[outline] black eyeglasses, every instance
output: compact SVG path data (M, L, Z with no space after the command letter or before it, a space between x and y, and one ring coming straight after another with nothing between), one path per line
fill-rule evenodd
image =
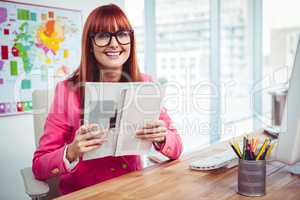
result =
M113 33L111 32L100 32L93 34L90 35L96 46L100 47L104 47L110 44L112 37L114 36L119 44L124 45L126 45L130 43L131 41L131 37L130 37L133 32L133 30L120 30L118 31Z

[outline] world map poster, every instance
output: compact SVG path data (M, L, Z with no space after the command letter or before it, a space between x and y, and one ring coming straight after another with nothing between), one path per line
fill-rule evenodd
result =
M49 89L55 87L56 82L64 78L74 71L78 67L80 60L80 47L82 24L81 12L76 10L72 10L9 2L0 1L0 116L21 113L30 113L32 109L32 92L36 89Z

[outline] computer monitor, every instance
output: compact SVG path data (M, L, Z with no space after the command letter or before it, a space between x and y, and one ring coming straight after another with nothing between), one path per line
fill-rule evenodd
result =
M294 63L294 64L289 82L289 87L283 117L282 121L280 135L279 133L278 143L275 159L287 164L292 165L300 161L300 39L298 43ZM298 169L300 174L300 168Z

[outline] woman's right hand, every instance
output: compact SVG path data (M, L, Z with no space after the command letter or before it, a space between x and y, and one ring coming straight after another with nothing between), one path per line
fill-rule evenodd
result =
M74 140L69 144L67 149L66 156L70 163L80 157L85 153L92 150L99 148L103 143L107 141L107 137L108 129L104 129L100 128L97 124L91 124L87 125L82 125L76 132L76 134Z

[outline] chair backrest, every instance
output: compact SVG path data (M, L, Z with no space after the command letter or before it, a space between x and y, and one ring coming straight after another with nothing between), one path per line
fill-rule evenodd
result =
M33 114L35 139L35 143L36 147L38 146L39 142L39 140L44 131L44 126L47 115L49 110L52 103L54 93L54 89L45 90L37 90L33 91L32 98Z
M36 147L38 147L40 138L44 132L44 125L50 108L53 100L54 93L54 89L49 89L47 90L35 90L32 95L33 118L34 125L35 143ZM43 200L47 200L52 199L58 196L59 196L58 187L58 177L53 177L45 181L49 184L50 189L49 193L46 197L40 198Z

